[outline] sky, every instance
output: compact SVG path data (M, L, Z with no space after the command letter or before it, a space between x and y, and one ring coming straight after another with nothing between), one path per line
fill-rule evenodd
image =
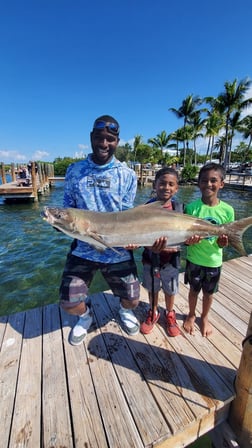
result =
M3 0L0 5L0 162L26 163L30 160L53 161L58 157L80 157L90 152L90 131L95 118L103 114L112 115L119 121L121 144L132 143L136 135L141 135L144 142L165 130L169 134L184 124L168 109L179 108L187 95L217 96L224 91L224 83L252 77L251 41L252 5L251 0L213 0L207 3L200 0L91 0ZM252 87L249 94L252 98Z

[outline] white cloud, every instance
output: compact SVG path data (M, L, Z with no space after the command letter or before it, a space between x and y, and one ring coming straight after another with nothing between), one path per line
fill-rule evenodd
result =
M246 116L247 115L252 115L252 105L249 105L242 113L242 117ZM246 96L245 94L245 99L252 98L252 85L247 92Z
M27 160L27 156L21 153L16 152L18 151L4 150L0 150L0 158L2 162L7 163L23 162Z
M78 144L79 151L75 151L74 155L73 157L77 159L81 158L85 158L87 155L87 154L90 150L90 149L89 145L83 144Z
M48 157L49 155L50 154L46 151L40 150L38 150L34 152L31 158L33 160L43 160L43 159Z
M88 150L89 149L89 145L82 144L78 144L78 148L82 151Z
M120 139L119 146L123 146L127 143L128 144L133 148L134 143L135 139L136 138L132 138L130 139L127 141L126 141L122 139Z

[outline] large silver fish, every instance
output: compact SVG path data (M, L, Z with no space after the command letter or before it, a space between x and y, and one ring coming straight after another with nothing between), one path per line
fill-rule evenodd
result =
M161 203L157 201L147 205L142 205L125 211L117 212L97 212L72 208L45 207L43 216L49 224L71 237L89 243L99 250L103 250L107 248L125 247L131 244L142 246L152 246L156 239L163 236L168 238L167 245L172 246L180 245L190 237L194 235L199 235L204 238L206 237L217 236L224 234L228 235L229 244L237 250L242 255L247 255L242 240L243 234L252 223L252 216L230 223L222 225L215 225L205 220L197 218L184 214L173 211L168 211L162 207Z

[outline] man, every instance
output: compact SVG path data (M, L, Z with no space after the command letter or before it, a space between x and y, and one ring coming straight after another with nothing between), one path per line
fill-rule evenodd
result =
M92 322L90 310L85 301L88 295L88 290L95 272L99 269L109 285L114 295L120 297L120 305L119 314L124 330L130 335L136 335L139 330L139 324L132 310L138 305L140 292L136 266L133 258L132 251L118 247L116 252L111 249L100 252L89 244L75 239L67 258L60 288L60 303L63 309L69 313L79 316L79 320L70 333L70 343L77 346L83 341ZM119 142L119 124L114 118L108 115L103 115L95 120L90 137L93 152L85 159L70 165L66 173L63 206L102 212L108 212L121 211L133 207L137 186L136 174L124 163L119 162L114 155Z

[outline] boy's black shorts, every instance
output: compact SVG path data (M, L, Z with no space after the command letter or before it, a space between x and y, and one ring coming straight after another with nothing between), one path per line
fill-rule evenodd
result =
M209 294L217 293L221 272L221 267L208 267L200 266L190 262L190 261L186 260L186 265L184 277L184 283L187 284L189 283L192 288L197 292L200 292L200 290Z

